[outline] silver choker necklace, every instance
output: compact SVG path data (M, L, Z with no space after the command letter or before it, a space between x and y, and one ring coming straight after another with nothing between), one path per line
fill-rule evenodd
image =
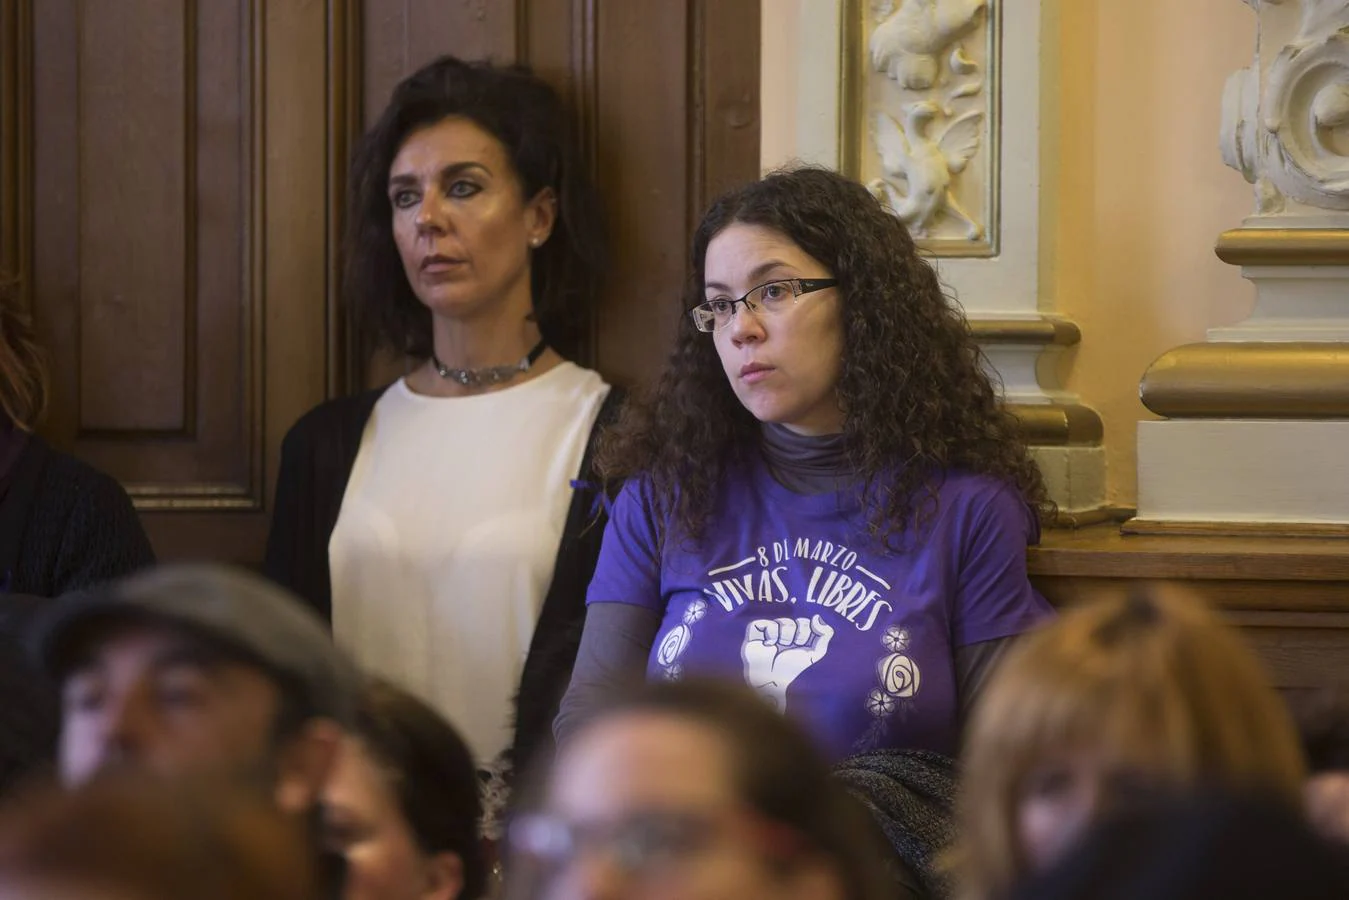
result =
M432 352L430 361L441 378L454 381L465 387L478 387L498 385L509 381L522 373L527 372L543 353L546 348L546 341L540 340L519 362L512 365L467 369L450 368L445 365Z

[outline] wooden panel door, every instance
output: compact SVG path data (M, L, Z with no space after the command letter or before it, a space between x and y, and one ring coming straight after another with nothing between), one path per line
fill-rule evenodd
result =
M18 0L4 3L3 164L0 168L5 269L17 275L51 361L53 403L42 431L51 442L120 478L132 494L161 557L201 557L253 562L261 558L269 485L283 431L300 413L332 392L343 368L330 302L332 229L350 122L343 118L346 4L275 0Z

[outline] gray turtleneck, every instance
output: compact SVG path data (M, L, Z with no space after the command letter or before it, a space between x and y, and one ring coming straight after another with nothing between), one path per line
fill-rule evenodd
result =
M630 678L642 678L663 616L648 608L622 602L602 602L589 605L573 675L554 726L555 737L560 744L577 729L610 688ZM773 478L796 494L813 495L840 490L856 483L857 477L848 465L843 434L817 436L801 435L779 424L764 424L762 450ZM1016 638L1007 637L954 648L953 659L961 724L997 663Z

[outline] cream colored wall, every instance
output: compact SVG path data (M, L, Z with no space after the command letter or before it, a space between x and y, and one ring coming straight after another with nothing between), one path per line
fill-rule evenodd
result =
M1101 413L1105 426L1110 501L1131 506L1135 497L1136 424L1148 414L1138 400L1138 382L1149 363L1172 346L1204 340L1205 328L1237 322L1249 312L1255 294L1236 269L1218 261L1211 249L1220 232L1237 226L1251 208L1249 189L1239 175L1223 166L1217 146L1222 89L1228 74L1250 62L1255 35L1252 11L1239 0L1045 0L1043 70L1041 291L1044 308L1073 319L1082 329L1082 343L1061 358L1059 373L1065 387ZM810 156L809 135L828 130L799 120L800 94L811 86L765 68L762 89L762 160L768 168L794 155ZM805 40L811 18L830 17L835 0L763 0L763 40L776 60L834 51Z
M1135 501L1136 421L1150 415L1138 400L1138 380L1154 358L1173 346L1203 340L1206 328L1236 322L1250 312L1255 292L1234 267L1219 262L1212 250L1216 237L1252 211L1249 188L1239 175L1222 164L1217 145L1222 91L1227 75L1250 62L1255 36L1253 12L1239 0L1057 0L1046 23L1045 124L1041 163L1048 195L1042 209L1042 288L1049 306L1080 325L1083 342L1063 358L1060 374L1066 386L1101 414L1104 422L1110 499L1129 506Z

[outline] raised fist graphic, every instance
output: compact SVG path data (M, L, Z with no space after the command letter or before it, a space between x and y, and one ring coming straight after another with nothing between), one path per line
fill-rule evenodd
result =
M770 700L780 712L786 710L786 691L799 675L826 655L834 632L833 627L825 623L818 614L810 618L756 619L747 626L742 652L746 682Z

